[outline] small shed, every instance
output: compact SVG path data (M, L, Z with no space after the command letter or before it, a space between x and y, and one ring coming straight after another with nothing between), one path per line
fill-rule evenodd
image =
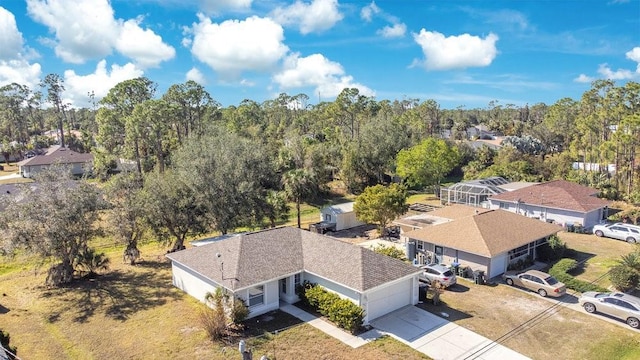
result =
M320 218L320 222L330 224L335 224L335 231L347 229L366 224L367 223L361 221L356 218L356 214L354 210L354 202L349 202L325 207L321 211Z

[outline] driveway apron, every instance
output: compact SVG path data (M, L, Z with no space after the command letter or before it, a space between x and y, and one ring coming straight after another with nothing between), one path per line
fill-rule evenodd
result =
M506 347L496 343L478 334L419 308L414 306L407 306L372 321L371 325L377 329L421 352L436 360L460 360L464 359L503 360L523 360L529 358Z

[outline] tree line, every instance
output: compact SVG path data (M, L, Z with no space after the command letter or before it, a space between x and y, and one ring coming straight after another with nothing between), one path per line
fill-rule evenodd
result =
M222 107L200 84L192 81L170 86L164 94L157 94L157 83L143 77L120 82L90 108L74 108L64 103L64 83L60 77L51 73L42 82L43 93L15 83L0 88L0 133L5 159L51 143L44 131L55 129L59 134L59 142L78 151L91 151L95 156L93 174L100 179L98 196L79 186L66 190L73 196L57 199L58 212L67 202L70 219L84 218L93 230L94 212L106 214L108 232L125 244L124 257L134 263L139 256L138 242L147 235L169 243L171 251L181 249L188 238L216 230L224 234L239 228L271 227L288 217L290 202L295 206L300 227L300 204L327 196L328 184L338 179L350 193L359 194L368 188L402 181L403 189L388 190L397 193L407 187L418 189L439 185L448 178L504 177L513 181L544 181L560 177L600 188L607 197L633 201L640 196L635 160L640 122L640 85L632 82L617 87L612 81L596 81L580 100L562 99L552 105L538 104L521 106L491 102L485 109L442 109L436 101L412 99L378 101L352 88L344 89L334 101L311 104L305 94L279 96L261 103L246 99L237 106ZM63 264L63 281L74 271L74 258L84 250L92 233L65 234L79 241L64 247L67 253L57 259ZM476 125L505 137L501 149L472 146L468 129ZM601 170L614 163L617 172L572 170L572 162L596 163ZM119 161L129 161L134 170L113 176L113 171ZM21 244L36 233L17 235L14 227L10 244ZM19 212L0 221L6 231L21 217ZM15 208L31 206L30 212L48 209L20 202ZM377 213L382 225L390 215ZM64 241L51 238L52 244Z

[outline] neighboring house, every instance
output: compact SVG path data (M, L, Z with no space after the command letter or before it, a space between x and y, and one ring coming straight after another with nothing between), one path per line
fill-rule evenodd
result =
M455 204L461 204L479 207L489 207L488 200L490 196L528 187L538 183L522 182L511 182L501 177L491 177L488 178L466 181L454 184L446 188L440 188L440 197L441 203L446 205Z
M475 212L469 216L464 216L465 211L460 211L460 217L448 222L426 227L406 233L403 238L407 246L408 257L418 263L441 263L448 264L457 263L464 267L468 266L472 269L485 271L489 278L497 276L505 272L509 264L529 256L534 260L537 255L536 248L547 242L548 237L557 233L561 228L555 225L544 223L502 210L489 210L471 209Z
M458 204L454 204L452 205L434 209L429 212L408 215L393 221L392 224L400 227L402 234L415 230L452 221L460 218L477 214L488 211L487 209L467 206Z
M574 162L573 161L572 166L572 170L580 170L596 172L602 172L606 171L611 174L615 174L616 170L616 164L603 164L603 165L596 163Z
M555 223L563 225L577 225L589 228L601 222L607 218L610 201L597 197L598 190L564 180L557 180L534 185L509 192L505 192L489 197L490 209L502 209L522 215L551 223Z
M55 165L68 167L72 175L79 176L91 171L93 162L93 155L89 153L78 153L67 148L59 146L53 146L43 155L38 155L24 160L18 163L19 167L19 171L22 176L26 178L31 178L37 173Z
M326 289L354 302L365 310L365 323L401 307L418 303L419 274L421 270L401 261L352 244L297 228L283 227L234 236L205 245L167 254L172 263L173 284L203 302L206 294L220 288L244 300L249 308L250 318L279 308L281 302L293 303L299 300L295 292L296 287L306 281L319 284Z
M367 224L357 219L354 209L354 202L349 202L325 207L321 210L320 219L320 223L314 224L310 228L318 230L322 229L324 230L339 231Z

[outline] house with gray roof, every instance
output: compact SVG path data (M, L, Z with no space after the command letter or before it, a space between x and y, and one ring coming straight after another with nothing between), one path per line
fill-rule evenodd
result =
M19 167L19 171L22 176L26 178L32 178L35 174L52 166L63 166L68 168L72 175L79 176L91 171L93 164L93 155L89 153L79 153L71 150L65 147L57 146L53 146L44 154L28 158L18 163Z
M283 227L241 234L204 245L168 254L172 264L173 285L203 302L207 294L219 288L245 301L250 311L250 318L279 308L281 302L293 303L299 300L295 292L296 287L306 281L317 284L362 307L365 312L365 323L399 308L417 303L420 269L393 258L376 253L368 249L330 237L291 227Z
M555 234L562 229L558 226L546 223L502 210L491 210L483 209L479 211L475 208L455 204L456 211L441 212L440 216L448 216L451 221L425 227L406 233L402 237L410 253L408 257L420 264L427 263L439 263L448 264L457 263L463 267L469 267L473 270L482 270L491 278L499 275L505 272L510 264L527 257L535 260L537 256L537 248L547 242L548 237ZM464 207L472 211L464 211Z
M555 180L544 183L534 185L512 191L494 194L488 197L489 204L491 209L502 209L542 221L564 225L582 226L586 229L604 221L608 216L608 207L612 203L608 200L597 197L599 190L564 180Z

